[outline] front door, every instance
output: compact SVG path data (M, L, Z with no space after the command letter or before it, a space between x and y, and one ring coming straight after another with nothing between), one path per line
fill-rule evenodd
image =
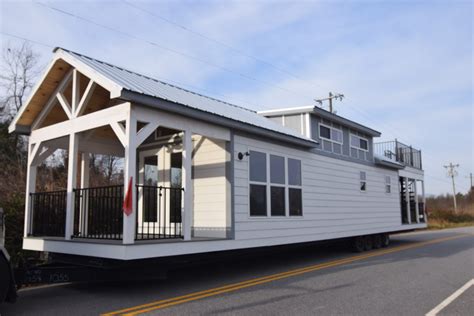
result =
M182 193L181 189L182 179L182 152L170 144L154 149L139 152L139 167L138 188L137 192L138 200L138 234L147 239L152 238L163 238L176 237L181 235Z

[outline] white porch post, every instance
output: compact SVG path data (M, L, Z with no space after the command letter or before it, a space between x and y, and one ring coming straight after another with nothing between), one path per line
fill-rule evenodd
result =
M28 158L26 186L25 212L24 225L24 237L27 237L32 231L31 222L33 215L31 211L32 210L31 205L33 201L30 196L30 193L35 193L36 183L37 166L33 163L34 157L32 157L33 153L33 144L29 144L28 149Z
M415 179L414 182L414 187L415 201L416 219L416 223L419 223L420 221L419 208L419 204L417 188L417 181L419 181Z
M410 201L410 200L409 179L407 178L409 177L405 177L406 195L407 213L408 222L410 225L412 221L411 218Z
M422 210L424 218L425 223L427 222L426 205L425 189L424 180L421 181L422 187L422 194L423 206L423 210Z
M136 200L136 157L137 139L136 135L137 127L137 119L134 110L131 106L126 120L125 135L125 154L124 177L124 197L127 192L129 182L132 177L132 212L128 217L124 212L123 219L123 244L133 244L135 241L135 227L137 215Z
M73 133L69 135L68 169L67 192L66 220L65 235L65 240L70 240L73 233L74 225L74 197L73 190L77 180L77 167L78 145L78 134Z
M90 162L90 158L89 153L83 152L81 155L81 180L80 187L85 188L89 187ZM82 192L83 196L80 202L80 211L81 209L80 218L80 223L84 224L79 226L79 230L86 235L88 234L88 229L87 225L88 221L88 202L84 203L88 197L85 192Z
M189 130L185 130L183 140L183 167L184 197L184 213L182 217L183 221L183 234L184 240L191 240L191 232L193 216L193 195L192 172L192 153L193 149L192 138L192 132Z

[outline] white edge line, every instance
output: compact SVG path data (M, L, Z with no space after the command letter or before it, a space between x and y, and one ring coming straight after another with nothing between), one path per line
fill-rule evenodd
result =
M474 279L472 279L469 281L451 295L443 301L437 306L425 315L428 316L433 316L437 315L437 314L451 303L473 285L474 285Z

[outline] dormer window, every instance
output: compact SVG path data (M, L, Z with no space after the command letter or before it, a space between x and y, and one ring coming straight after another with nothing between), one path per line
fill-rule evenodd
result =
M323 124L319 124L320 136L320 138L328 140L337 143L342 144L343 142L343 135L342 130L329 126Z
M366 151L368 151L368 140L365 138L352 134L350 136L350 143L352 148L360 149Z

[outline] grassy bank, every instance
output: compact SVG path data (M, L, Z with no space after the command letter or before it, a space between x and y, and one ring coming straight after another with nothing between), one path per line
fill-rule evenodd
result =
M461 227L470 226L474 226L474 214L465 212L460 212L456 214L451 211L435 211L428 214L428 229L439 229Z

